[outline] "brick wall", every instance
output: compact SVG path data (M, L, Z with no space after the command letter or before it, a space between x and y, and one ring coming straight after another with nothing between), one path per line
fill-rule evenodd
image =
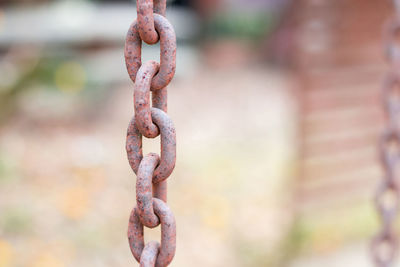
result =
M301 0L294 3L296 36L297 43L296 60L296 70L299 80L299 93L302 109L300 126L301 132L301 175L298 181L296 193L302 210L312 207L326 207L351 200L372 198L373 189L381 175L381 170L378 164L376 142L385 120L380 105L379 89L386 66L383 57L381 35L382 22L390 15L390 1L360 0Z

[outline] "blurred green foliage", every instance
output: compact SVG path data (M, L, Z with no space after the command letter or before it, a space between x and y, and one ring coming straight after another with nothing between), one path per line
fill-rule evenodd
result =
M79 55L64 55L48 56L43 54L35 65L26 71L22 71L15 82L8 88L0 88L0 123L4 123L6 118L10 118L14 111L18 109L18 99L21 94L30 90L48 90L59 93L66 99L72 96L79 96L80 99L88 102L88 107L90 107L90 103L104 97L105 84L101 85L92 78L88 69L79 57Z
M10 207L1 212L0 221L0 228L3 233L13 235L18 234L22 234L28 232L32 229L32 217L27 208L15 207Z
M18 177L17 173L17 169L16 162L10 158L7 154L0 151L0 184L5 184L14 180Z
M226 37L245 38L255 40L255 41L266 36L273 28L277 21L277 16L271 13L263 12L230 12L228 13L223 13L219 14L209 21L206 26L205 30L207 35L214 37L222 38Z

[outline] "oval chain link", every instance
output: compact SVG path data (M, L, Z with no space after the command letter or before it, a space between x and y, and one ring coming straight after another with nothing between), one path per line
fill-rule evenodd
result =
M381 162L384 171L383 178L379 184L375 198L375 204L381 220L381 229L377 235L372 239L372 257L376 267L393 267L397 252L398 246L398 242L395 231L395 223L398 213L400 202L399 178L400 164L400 122L399 118L400 112L400 46L398 42L400 31L400 0L393 0L393 4L396 12L394 17L387 23L384 33L384 44L386 55L390 64L391 68L384 81L381 91L383 106L387 119L387 124L379 142L379 150Z
M154 25L154 21L153 12L164 16L166 8L166 1L155 0L153 4L153 0L137 0L137 19L139 27L138 29L141 39L148 44L153 44L158 43L159 37Z
M160 37L160 68L158 72L152 80L151 86L152 90L162 89L168 85L174 76L176 67L176 36L173 27L166 18L158 14L153 14L154 18L154 25ZM136 19L131 25L126 39L125 48L125 57L127 69L131 79L135 82L137 73L142 64L141 56L142 40L139 34L139 26Z
M151 118L150 103L150 88L151 82L154 76L159 70L159 64L154 61L148 61L139 68L135 82L134 99L135 114L136 120L136 125L142 135L148 138L156 138L159 134L159 130L157 126L153 123Z
M175 129L171 119L167 114L167 86L175 75L176 53L176 37L173 27L165 17L166 0L137 0L137 19L131 25L127 35L125 46L125 60L129 76L135 84L134 93L134 106L135 114L129 125L127 133L126 149L129 162L133 171L137 174L136 187L136 204L131 213L128 228L128 236L130 248L134 257L142 267L164 267L169 265L175 255L176 243L176 228L174 215L166 203L167 197L167 185L166 180L174 169L176 158L176 138ZM141 55L142 40L149 44L154 44L160 41L160 63L149 61L142 64ZM161 156L151 153L143 157L142 142L142 136L149 138L154 138L161 135ZM144 227L153 228L161 224L161 243L151 241L145 244L144 239ZM152 108L150 104L150 93L152 100Z

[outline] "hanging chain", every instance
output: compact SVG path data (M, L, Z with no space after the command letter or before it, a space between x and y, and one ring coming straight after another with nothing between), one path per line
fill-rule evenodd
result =
M387 74L382 87L382 92L383 106L387 119L387 124L379 143L379 149L381 161L384 171L384 177L379 186L377 191L375 200L377 209L381 219L382 228L372 241L372 255L376 267L392 267L397 253L398 243L395 231L395 224L400 202L399 174L400 168L400 84L400 46L398 42L400 31L400 0L392 0L396 11L395 16L390 20L385 28L384 37L386 54L391 67Z
M132 254L142 267L156 266L161 267L168 266L174 257L176 246L176 228L174 215L167 204L167 179L174 169L176 158L176 138L175 129L171 119L167 114L167 86L175 75L176 49L176 37L173 27L165 17L166 5L166 0L137 0L137 19L131 25L127 35L125 46L125 59L128 72L131 79L134 83L134 108L135 114L129 125L127 133L126 150L130 166L137 176L136 185L136 207L132 210L129 221L128 232L129 243ZM148 44L154 44L160 41L160 63L153 61L148 61L142 64L141 57L142 40ZM161 144L161 154L150 153L143 157L142 144L142 136L149 138L154 138L160 135ZM161 224L161 243L153 241L144 244L144 227L154 228ZM150 93L152 98L152 108L150 104Z

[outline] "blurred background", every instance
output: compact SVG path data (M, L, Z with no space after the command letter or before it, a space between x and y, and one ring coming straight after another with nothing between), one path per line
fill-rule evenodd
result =
M354 0L176 0L168 2L167 17L175 27L178 40L177 73L169 88L169 111L177 130L177 165L169 181L169 202L177 221L177 253L171 266L226 266L317 267L370 266L369 239L378 230L379 224L372 202L374 190L382 174L377 158L376 140L384 125L384 119L380 104L379 87L387 67L382 53L381 26L392 12L389 1ZM123 55L124 40L130 24L136 17L135 1L35 0L0 0L0 267L137 266L130 252L126 236L128 218L135 201L135 177L126 159L125 144L126 128L133 114L133 85L126 71ZM146 46L143 50L143 58L158 60L159 46ZM144 152L159 152L159 138L144 142ZM145 238L159 240L159 230L146 231Z

